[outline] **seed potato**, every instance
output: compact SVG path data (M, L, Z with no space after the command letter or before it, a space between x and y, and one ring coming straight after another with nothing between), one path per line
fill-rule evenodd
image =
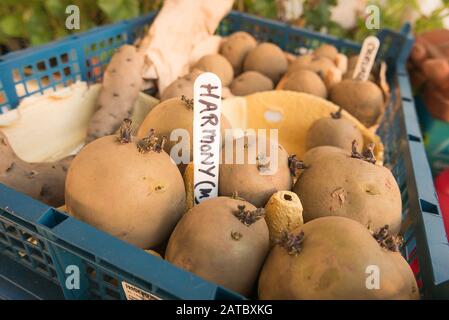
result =
M354 116L367 127L371 127L377 123L384 110L384 99L382 91L377 85L370 81L361 81L350 79L345 79L331 88L329 95L330 100L350 113Z
M321 300L396 299L414 300L419 299L418 287L413 273L407 262L400 253L381 246L366 228L355 221L342 217L322 217L307 223L290 233L290 247L286 242L273 248L265 262L259 280L259 299L301 300ZM377 269L379 273L379 286L373 279Z
M176 80L169 85L163 92L161 96L161 102L176 97L180 98L180 97L184 96L189 99L193 99L194 83L196 79L203 71L197 69L193 69L190 73Z
M211 72L216 74L220 78L223 87L229 86L232 81L234 77L234 71L232 66L228 60L223 56L219 54L210 54L203 57L195 64L194 69L198 69L207 72Z
M170 137L173 131L177 129L183 129L187 131L189 135L190 143L188 144L190 152L190 162L193 158L193 101L181 98L172 98L159 104L151 110L142 123L137 132L137 138L144 138L148 133L150 129L154 129L158 137L166 136L167 140L164 149L169 155L174 146L179 142L181 142L181 137L176 141L171 141ZM225 133L225 129L232 128L225 116L221 115L221 137L223 138Z
M323 98L327 98L327 90L325 84L317 74L308 70L303 69L290 73L285 83L283 89L293 91L306 93L314 95Z
M385 167L370 163L362 159L354 158L348 153L340 148L328 146L321 146L309 150L303 157L303 162L306 167L299 177L293 189L300 199L304 208L303 215L305 222L324 216L341 216L353 219L372 230L377 230L386 224L390 226L391 233L395 235L400 231L401 223L402 204L400 190L392 173Z
M261 73L268 77L275 83L277 83L283 74L287 71L288 63L287 59L284 53L277 45L270 43L265 42L260 44L249 52L246 57L244 63L244 71L256 71Z
M171 236L166 251L166 259L178 267L191 272L205 279L235 291L248 297L252 292L264 260L269 250L269 234L267 225L263 217L263 209L258 210L248 202L227 197L217 197L202 202L195 206L184 215ZM241 220L237 217L239 213Z
M352 152L352 143L355 139L357 146L357 151L362 153L363 145L363 137L360 131L353 122L341 116L341 112L337 111L336 113L332 113L330 117L326 117L316 120L308 130L306 140L306 149L309 150L315 147L322 146L333 146L341 148L348 152Z
M269 78L258 72L252 71L248 71L243 73L234 79L230 86L230 89L233 94L237 96L243 96L258 92L273 90L274 86L273 81Z
M270 139L266 138L266 148L263 152L257 148L258 138L252 135L246 135L246 136L236 139L234 145L234 159L237 159L237 150L238 146L243 146L243 164L238 164L236 160L231 163L224 162L220 165L219 174L219 195L226 196L232 196L236 191L239 196L258 207L263 207L274 193L281 190L290 190L292 185L292 177L290 173L288 161L288 155L284 148L280 145L278 146L277 159L268 159L272 153L274 157L274 152L270 150ZM277 168L270 172L270 165L276 167L274 160L277 161ZM253 155L256 159L249 159L249 155ZM226 149L222 149L222 154L226 153Z
M143 249L154 248L166 241L184 211L185 205L185 191L182 177L175 164L173 164L168 154L163 151L140 152L136 144L138 140L134 137L130 137L128 142L120 142L116 136L106 136L93 141L83 148L73 161L68 171L65 187L65 198L67 210L73 216L97 228Z
M257 42L255 38L247 32L240 31L232 34L222 45L220 49L220 53L230 62L234 70L234 74L238 75L242 72L243 68L244 59L245 59L249 51L253 49L257 46Z

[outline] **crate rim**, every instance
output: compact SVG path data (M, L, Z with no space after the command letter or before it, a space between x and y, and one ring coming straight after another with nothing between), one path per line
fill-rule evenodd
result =
M74 33L52 41L42 44L9 52L0 56L0 63L4 62L10 59L29 53L33 53L37 50L41 50L55 45L61 43L68 42L105 30L115 30L127 25L137 25L142 24L156 17L159 11L156 10L135 18L121 20L116 22L105 24L100 26L96 26L88 30ZM302 31L300 32L315 36L319 34L321 38L325 39L329 42L336 42L355 47L360 47L362 43L342 38L341 39L331 35L293 25L289 23L261 17L256 15L235 10L231 10L228 15L223 18L225 19L228 17L246 17L263 23L269 21L270 25L275 25L279 27ZM402 34L410 39L414 39L410 31L411 25L407 22L401 26L401 30L397 31L390 28L383 28L379 30Z

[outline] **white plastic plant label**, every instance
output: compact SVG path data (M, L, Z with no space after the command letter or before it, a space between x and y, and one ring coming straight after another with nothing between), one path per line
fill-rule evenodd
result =
M370 73L375 61L376 56L380 46L380 42L378 38L374 36L369 36L364 40L355 69L354 68L353 79L363 81L367 81L369 77Z
M162 299L154 295L139 288L124 281L122 281L122 287L125 293L126 299L129 300L162 300Z
M221 103L222 89L221 82L217 75L208 72L199 75L194 84L194 101L193 146L194 180L194 191L195 205L203 201L217 196L218 192L219 156L221 144L220 128L221 120Z

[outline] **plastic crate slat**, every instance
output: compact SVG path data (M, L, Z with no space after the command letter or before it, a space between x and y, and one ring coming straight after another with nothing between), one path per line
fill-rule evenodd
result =
M444 228L434 188L429 164L425 152L422 141L409 141L407 143L409 159L406 163L409 170L414 174L407 176L409 183L409 198L413 200L414 213L418 215L418 221L415 232L417 236L420 265L426 270L423 274L424 281L429 287L425 288L428 294L436 296L443 293L432 286L443 286L449 289L449 247ZM413 107L413 102L404 103L404 124L407 134L411 133L421 138L421 134L416 113ZM410 83L405 75L398 75L401 92L404 91L406 96L411 94ZM445 296L449 296L449 292L444 292ZM402 70L403 66L397 69Z
M14 220L14 222L20 225L25 225L29 229L35 231L35 226L38 220L44 213L50 209L50 207L27 196L11 189L0 183L0 219L2 216Z
M64 298L61 290L57 284L38 275L33 274L27 267L25 267L4 255L0 254L0 299L19 299L23 300L46 299L59 300ZM41 288L47 289L43 293Z
M449 270L449 246L442 221L442 217L424 212L423 215L423 221L426 231L430 259L429 262L432 263L432 268L434 271L434 280L436 285L444 283L449 283L449 279L446 272Z
M171 264L156 257L151 256L142 250L137 250L132 246L117 239L73 218L69 217L51 230L52 235L57 239L61 240L80 250L87 252L95 256L100 266L111 267L118 273L125 269L128 274L139 275L135 277L150 283L157 283L157 286L165 291L174 293L180 299L213 299L216 291L216 285L207 282L192 274L187 277L181 275L185 272L177 268Z
M419 200L423 200L433 205L436 209L438 215L440 212L438 205L438 201L436 197L435 191L433 188L429 188L429 183L433 183L429 164L427 160L427 157L421 143L410 141L409 143L410 149L410 153L412 157L413 164L412 165L415 172L415 178L416 182L417 194Z

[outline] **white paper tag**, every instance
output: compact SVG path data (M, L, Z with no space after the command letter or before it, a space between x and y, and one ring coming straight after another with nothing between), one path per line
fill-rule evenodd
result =
M217 75L208 72L198 76L194 84L194 97L193 150L194 174L194 189L195 205L203 201L218 196L219 155L221 146L220 126L221 122L221 101L222 89L221 82Z
M369 36L363 41L362 47L353 75L353 79L364 81L368 81L370 73L375 61L376 56L380 46L380 42L378 38L374 36Z
M125 293L126 299L129 300L163 300L151 293L145 291L139 288L124 281L122 281L122 287Z

